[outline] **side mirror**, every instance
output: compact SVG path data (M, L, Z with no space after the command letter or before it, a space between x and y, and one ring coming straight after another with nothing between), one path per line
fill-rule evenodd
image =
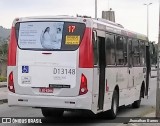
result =
M93 31L94 39L96 43L97 41L97 32L95 31Z

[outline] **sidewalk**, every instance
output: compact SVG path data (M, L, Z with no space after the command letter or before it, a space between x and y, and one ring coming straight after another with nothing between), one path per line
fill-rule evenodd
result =
M126 124L121 124L117 126L160 126L160 123L130 123ZM150 119L148 120L157 120L155 117L154 119L155 115L155 111L152 112L143 116L142 119L142 121L144 116L144 120ZM147 117L148 117L148 118L147 119Z
M136 123L138 124L134 124L133 126L160 126L160 123ZM155 117L155 111L151 113L144 116L145 117ZM156 118L155 119L156 121Z
M7 98L7 82L0 82L0 104L6 103L8 101Z

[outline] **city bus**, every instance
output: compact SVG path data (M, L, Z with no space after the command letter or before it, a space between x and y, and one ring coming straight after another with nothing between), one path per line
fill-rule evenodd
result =
M63 116L64 111L80 110L81 111L89 111L95 114L103 112L111 118L116 118L118 109L121 106L131 105L135 108L140 108L141 99L148 95L150 64L148 41L148 38L144 35L125 29L122 25L103 19L95 19L87 17L57 16L48 16L44 17L29 17L17 18L13 21L9 44L8 57L7 81L8 83L8 106L23 106L36 108L40 108L44 117L58 117Z

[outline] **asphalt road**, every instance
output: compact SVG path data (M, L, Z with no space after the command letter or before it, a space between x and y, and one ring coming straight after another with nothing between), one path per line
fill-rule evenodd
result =
M41 117L43 122L47 123L51 123L62 124L70 123L78 125L90 125L97 126L95 125L102 126L107 126L105 125L112 126L116 126L120 124L116 123L110 123L110 121L106 116L105 114L100 114L96 116L92 116L88 114L80 112L66 112L64 113L64 117L60 119L44 119L42 115L40 109L33 108L29 107L8 107L7 103L0 105L0 117ZM142 100L142 104L140 108L138 109L134 109L130 106L125 107L121 107L118 113L118 117L117 119L114 120L115 122L119 120L124 118L118 118L120 117L141 117L155 110L156 98L156 78L152 78L150 81L150 95L148 99L146 98ZM155 71L154 74L156 74Z

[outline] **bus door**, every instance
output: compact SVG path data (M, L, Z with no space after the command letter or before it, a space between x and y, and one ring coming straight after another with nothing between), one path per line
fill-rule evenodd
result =
M148 96L149 80L149 75L151 71L151 67L150 58L149 46L146 46L146 69L147 67L146 76L146 86L145 95Z
M96 111L98 110L103 110L104 101L105 85L105 69L106 65L105 60L105 38L101 37L96 37L96 41L95 38L93 42L94 58L94 66L93 83L94 83L93 86L93 92L92 111L98 112ZM96 35L95 33L94 36Z
M132 88L134 85L134 75L133 62L133 53L132 44L132 40L129 39L128 42L128 62L129 60L128 64L129 62L128 67L128 80L129 78L128 83L128 88Z
M93 31L92 36L93 49L94 55L94 68L93 73L94 71L93 76L93 87L92 92L93 90L92 103L92 111L96 113L97 113L98 101L98 100L99 84L98 86L99 82L99 74L98 59L99 59L98 52L98 45L97 36L97 32L95 31Z
M104 99L105 87L105 73L106 63L105 48L105 38L101 37L98 37L98 50L99 56L98 54L99 58L99 67L98 65L99 69L99 93L98 102L98 106L99 110L103 110Z

